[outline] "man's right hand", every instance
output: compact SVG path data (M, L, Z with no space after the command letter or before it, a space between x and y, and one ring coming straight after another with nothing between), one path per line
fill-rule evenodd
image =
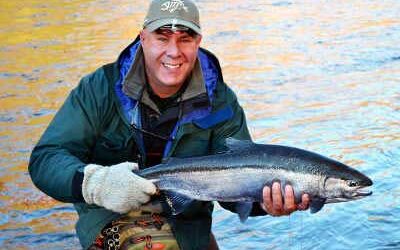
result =
M156 187L152 182L141 177L133 173L131 170L138 169L137 163L125 162L107 167L99 165L91 164L87 165L84 169L84 178L82 186L82 193L85 201L89 204L94 204L119 213L126 213L132 210L138 209L141 205L146 203L150 200L150 196L156 194Z

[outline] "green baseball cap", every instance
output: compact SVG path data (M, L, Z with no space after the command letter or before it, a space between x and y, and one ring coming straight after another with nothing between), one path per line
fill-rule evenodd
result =
M199 34L201 34L201 30L199 16L199 11L193 1L189 0L153 0L151 3L144 21L143 27L147 29L151 32L156 30L164 26L169 26L173 30L180 30L179 27L183 26L188 28L194 31Z

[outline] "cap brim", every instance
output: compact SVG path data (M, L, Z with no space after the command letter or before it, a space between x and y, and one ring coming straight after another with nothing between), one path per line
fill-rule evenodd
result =
M152 22L145 26L145 28L152 32L158 29L163 26L168 25L174 24L177 25L181 25L191 29L197 33L197 34L201 35L201 30L198 26L191 22L174 18L165 18L167 19L162 19L156 20Z

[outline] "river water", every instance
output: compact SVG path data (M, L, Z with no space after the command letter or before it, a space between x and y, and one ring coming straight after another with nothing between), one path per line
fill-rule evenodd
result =
M315 1L311 0L287 1L255 0L211 1L197 1L201 12L204 35L203 46L214 52L220 59L225 79L235 91L246 112L251 133L255 141L295 146L318 152L350 165L371 177L374 183L372 196L359 201L327 205L318 213L298 212L288 217L258 217L241 224L236 216L217 207L214 217L213 230L222 249L400 249L400 174L398 167L400 156L400 3L396 0ZM101 65L115 60L121 50L133 40L140 29L148 1L116 0L0 1L0 167L0 249L80 249L74 230L76 215L71 205L60 203L46 196L34 187L27 173L27 164L30 152L45 128L70 91L84 75Z

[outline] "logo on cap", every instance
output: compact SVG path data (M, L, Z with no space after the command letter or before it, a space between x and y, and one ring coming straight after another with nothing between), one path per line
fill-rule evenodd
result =
M173 1L168 1L162 4L161 7L161 11L169 11L171 13L176 11L185 10L187 12L188 12L188 8L187 8L182 0L171 0Z

